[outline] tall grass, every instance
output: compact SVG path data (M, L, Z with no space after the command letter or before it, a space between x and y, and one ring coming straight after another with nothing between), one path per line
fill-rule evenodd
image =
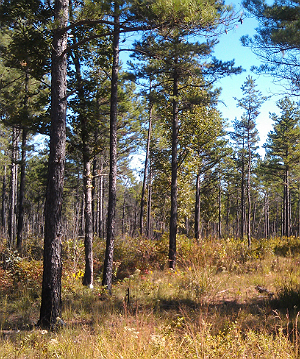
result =
M63 316L67 326L56 332L43 331L35 327L39 315L41 272L41 262L28 256L21 258L3 248L1 252L0 287L0 358L182 358L299 358L299 327L300 295L298 238L276 239L253 242L253 246L250 251L245 243L232 239L217 240L207 239L198 244L182 236L178 241L178 265L175 271L167 269L167 238L157 241L127 238L116 243L113 295L108 296L100 284L104 243L95 240L95 257L96 281L94 289L84 288L81 283L84 257L83 248L72 241L66 243L64 253L64 271L62 280ZM259 293L257 286L266 290ZM75 251L72 245L77 246Z

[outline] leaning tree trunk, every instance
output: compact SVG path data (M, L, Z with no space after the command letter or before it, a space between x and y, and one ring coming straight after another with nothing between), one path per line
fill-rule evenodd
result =
M114 250L115 226L116 189L117 167L117 110L118 98L117 94L118 84L119 50L120 25L119 20L119 9L118 2L115 2L114 9L114 25L113 48L113 64L112 68L111 91L110 123L110 163L109 186L108 216L107 225L107 229L106 248L104 264L102 285L105 286L109 293L111 293L112 285L113 254Z
M61 216L63 195L65 162L66 128L67 86L67 58L66 54L67 44L67 33L64 29L68 23L68 18L69 0L56 0L54 11L54 24L58 27L53 31L52 50L51 83L51 118L50 141L50 151L48 165L48 176L45 207L44 265L42 291L39 325L45 328L54 328L60 321L62 309L61 296L61 285L62 263L61 253L62 249L62 220Z
M178 157L177 159L178 145L179 119L178 118L178 79L179 77L176 68L177 64L177 60L175 60L175 67L173 81L173 102L172 125L172 164L171 169L172 173L171 188L171 205L170 224L169 247L169 268L174 269L176 264L176 246L177 224L177 213L178 209L177 196L178 192L177 185Z

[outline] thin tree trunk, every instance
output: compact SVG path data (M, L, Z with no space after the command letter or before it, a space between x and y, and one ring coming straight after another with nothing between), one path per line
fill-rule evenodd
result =
M2 202L1 221L3 235L6 235L7 227L7 216L6 212L7 208L7 193L6 195L7 188L6 188L7 186L6 181L7 181L6 177L6 173L7 169L6 164L4 164L4 171L2 181Z
M152 199L152 177L151 164L150 166L149 176L148 183L148 193L147 212L147 227L146 231L147 235L147 239L151 237L151 217Z
M17 161L18 159L18 141L19 135L18 131L14 126L12 134L12 143L11 166L11 179L10 196L10 200L9 223L9 238L8 247L11 248L15 245L16 228L16 217L17 195L17 189L18 167Z
M93 186L92 184L91 161L90 149L88 144L89 142L88 121L85 109L86 104L85 97L85 93L83 88L81 72L81 65L77 50L74 53L73 59L76 73L76 84L79 100L79 106L80 110L79 114L79 118L81 129L82 148L83 164L83 169L84 177L83 175L84 189L84 201L85 239L84 243L85 251L85 272L83 278L83 285L89 286L93 289L93 224L92 195L92 190Z
M150 98L149 110L148 129L147 143L146 152L143 181L141 198L140 213L140 234L142 237L143 233L143 220L144 214L145 194L146 186L147 176L150 148L151 135L152 119L152 103ZM150 83L150 97L151 95L151 81Z
M99 194L99 236L100 238L104 238L104 229L103 212L104 203L103 196L104 198L103 187L104 178L103 173L103 163L101 160L100 175Z
M27 130L23 127L22 134L22 145L21 156L20 177L19 199L18 224L17 229L17 247L20 252L22 250L23 234L24 211L24 207L25 187L25 176L26 160Z
M120 25L119 20L119 7L118 2L115 2L114 7L114 25L113 48L113 64L112 69L111 92L110 124L110 163L109 186L109 195L108 212L107 229L106 250L105 255L102 285L106 287L109 293L111 293L112 285L113 254L114 250L115 228L115 218L116 196L117 159L117 112L118 98L117 94L118 84L119 50Z
M173 102L172 125L172 164L171 169L172 173L171 188L171 206L170 225L169 248L169 268L174 269L176 264L176 246L177 224L177 215L178 207L177 198L178 192L177 183L178 161L177 155L178 149L178 134L179 130L178 107L178 76L176 67L177 65L177 59L174 63L175 67L173 81Z
M250 137L249 130L248 131L248 171L247 186L248 206L248 226L247 230L248 248L252 247L251 246L251 153L250 142L249 135Z
M98 165L96 156L95 155L93 159L92 180L92 217L93 229L93 233L98 233L97 229L98 227L98 218L97 208L95 204L96 203L96 199L97 179L97 165ZM96 140L96 135L95 138Z
M83 285L90 286L88 287L93 288L93 233L92 210L92 190L91 161L84 154L84 178L85 206L84 210L85 216L85 240L84 244L85 248L85 271L83 279ZM88 151L87 148L84 152Z
M219 181L219 185L218 202L218 234L219 240L222 236L222 221L221 204L221 184Z
M55 328L56 324L61 322L60 318L62 310L61 295L61 285L62 263L61 253L62 249L62 204L64 181L65 157L66 133L67 83L67 58L66 54L67 42L67 34L63 29L68 25L68 20L69 0L56 0L54 10L54 23L58 26L53 32L52 51L51 84L51 118L50 141L50 150L48 166L48 177L45 208L45 226L44 249L44 265L40 314L39 325L45 328Z
M241 214L240 233L240 237L242 240L244 236L245 222L245 165L244 146L244 139L243 141L243 145L242 152L243 150L242 159L242 168L241 187Z
M199 243L200 235L200 173L198 173L196 179L196 189L195 208L195 238Z

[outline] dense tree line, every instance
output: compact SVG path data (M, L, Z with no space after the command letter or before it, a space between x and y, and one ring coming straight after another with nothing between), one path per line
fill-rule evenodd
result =
M280 115L270 114L274 124L265 145L266 156L262 159L257 152L258 134L255 123L261 105L265 100L251 76L247 77L242 87L243 97L236 102L244 111L242 117L233 121L233 131L228 132L228 125L217 108L220 91L216 81L224 76L241 73L242 68L235 66L234 61L223 62L213 57L212 52L220 34L228 31L238 21L242 20L241 15L218 1L179 1L171 0L96 2L58 0L54 2L5 0L0 3L0 77L1 239L10 247L22 251L30 236L44 241L44 274L40 326L54 326L61 312L60 285L62 244L66 238L83 239L85 247L85 272L82 284L93 287L93 237L98 236L107 242L104 262L103 285L111 292L114 241L120 237L141 235L158 241L164 232L169 232L169 266L174 269L176 262L176 234L182 233L198 241L207 236L245 238L251 247L251 238L300 235L299 140L300 134L298 105L286 96L277 103ZM244 44L265 51L274 43L281 51L291 51L290 60L299 45L287 35L295 28L288 25L296 20L278 5L268 6L263 2L249 0L243 5L260 19L267 19L272 25L265 21L256 39L243 38ZM286 79L293 61L281 63L274 57L263 57L268 64L256 70L271 72ZM146 154L141 178L130 167L132 159L141 153ZM131 59L127 71L119 60L124 50L130 51ZM44 143L38 149L34 145L42 134ZM130 49L127 38L132 35L136 38ZM293 91L297 85L292 77Z

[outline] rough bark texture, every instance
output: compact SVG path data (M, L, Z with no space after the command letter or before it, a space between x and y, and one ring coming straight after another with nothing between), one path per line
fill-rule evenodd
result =
M62 262L61 256L62 236L61 214L64 180L65 158L66 130L66 111L67 103L66 99L67 81L67 58L65 52L67 45L67 33L62 30L68 24L68 14L69 0L55 0L54 19L58 27L53 33L52 50L51 93L51 119L50 142L50 150L48 168L48 176L45 209L45 226L44 249L44 265L42 289L42 295L39 325L45 328L54 328L57 324L61 322L61 284Z
M119 50L119 33L120 29L119 20L119 8L117 3L115 3L114 16L114 26L113 49L113 65L112 69L111 92L110 124L110 163L109 186L108 220L107 221L107 231L106 248L102 284L111 294L112 282L113 256L114 249L115 229L115 218L116 196L117 159L117 109L118 99L117 95L118 83Z
M172 169L171 192L171 205L170 226L169 249L169 268L174 269L176 264L176 246L177 224L177 212L178 208L177 199L177 191L178 193L177 184L178 158L177 159L178 145L178 133L179 129L178 110L178 75L176 69L177 62L175 59L175 68L173 82L173 98L172 131Z

